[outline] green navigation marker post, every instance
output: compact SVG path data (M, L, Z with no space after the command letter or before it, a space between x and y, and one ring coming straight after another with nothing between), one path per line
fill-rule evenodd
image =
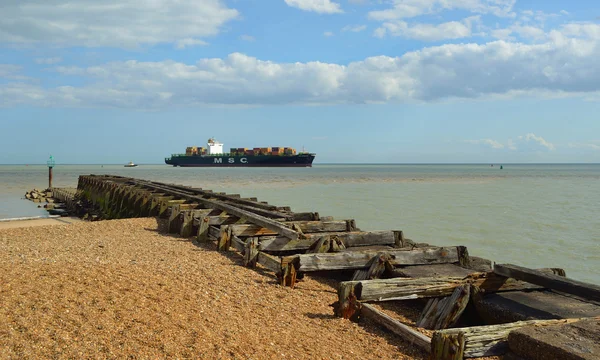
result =
M49 189L52 190L52 186L53 174L52 170L55 164L54 158L51 154L50 157L48 161L47 160L47 165L49 169Z

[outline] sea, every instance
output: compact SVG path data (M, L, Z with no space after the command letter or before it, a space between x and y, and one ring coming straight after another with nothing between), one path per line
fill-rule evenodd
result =
M121 165L55 165L52 185L59 187L77 187L78 175L111 174L191 186L254 197L278 206L290 206L294 212L315 211L322 216L332 216L336 219L355 219L360 230L402 230L407 238L436 245L465 245L471 255L487 258L497 263L508 263L534 268L556 267L565 269L568 277L600 285L600 164L504 164L500 165L482 164L454 165L389 165L314 164L312 168L177 168L166 165L143 165L128 169ZM43 189L48 186L48 168L44 165L0 165L0 219L49 215L34 203L23 199L25 192L34 188Z

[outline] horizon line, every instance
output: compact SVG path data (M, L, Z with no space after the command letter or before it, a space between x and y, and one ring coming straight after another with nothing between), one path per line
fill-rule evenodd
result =
M330 162L326 163L313 163L312 166L319 165L484 165L488 166L495 165L493 166L510 165L600 165L598 162L513 162L515 163L507 162L490 163L474 162L425 162L403 163L371 163L349 162ZM91 165L105 165L109 166L118 165L125 165L122 163L56 163L53 167L60 166ZM47 163L0 163L0 166L8 166L23 165L27 166L31 165L36 166L42 165L47 166ZM171 165L160 163L137 163L137 165L163 165L166 167L172 167ZM220 166L210 167L213 168L217 168Z

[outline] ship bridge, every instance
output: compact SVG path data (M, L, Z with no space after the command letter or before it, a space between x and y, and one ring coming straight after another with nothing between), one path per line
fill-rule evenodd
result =
M223 154L223 144L217 141L213 138L210 138L207 142L207 154L210 155L219 154Z

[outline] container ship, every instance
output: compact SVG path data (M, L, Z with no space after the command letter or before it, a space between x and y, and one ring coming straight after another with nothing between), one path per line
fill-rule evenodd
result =
M247 149L249 148L230 148L229 153L224 153L223 148L223 144L212 138L207 141L207 147L186 147L186 154L174 154L170 157L165 159L165 163L170 165L182 167L311 167L316 154L305 152L296 152L295 148L287 147L270 147Z

